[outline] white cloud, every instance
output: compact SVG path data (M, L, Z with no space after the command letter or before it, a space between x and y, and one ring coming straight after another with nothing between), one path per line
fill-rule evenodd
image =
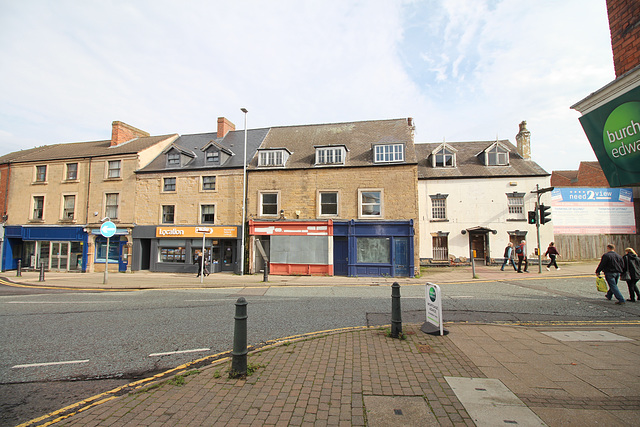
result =
M292 0L219 2L195 1L59 1L31 0L27 2L4 2L0 16L0 48L5 66L0 67L0 153L36 145L110 138L110 121L121 120L154 134L215 131L217 116L225 116L242 126L241 106L249 109L249 127L408 117L416 118L418 141L493 139L496 135L513 140L519 121L527 119L532 133L534 159L549 170L577 168L579 160L593 159L575 113L569 106L614 78L605 6L596 0L484 1L296 1ZM544 154L561 145L567 144L567 155L548 157Z

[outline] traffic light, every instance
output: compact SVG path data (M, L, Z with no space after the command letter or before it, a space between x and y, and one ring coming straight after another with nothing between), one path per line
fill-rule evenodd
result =
M537 222L537 213L534 209L534 211L529 211L528 214L528 223L531 224L536 224Z
M540 224L544 224L551 221L551 212L549 212L551 208L550 206L546 206L542 204L539 207L539 212Z

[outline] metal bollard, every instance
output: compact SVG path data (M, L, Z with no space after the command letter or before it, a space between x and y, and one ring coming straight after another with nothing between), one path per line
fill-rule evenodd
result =
M21 277L21 273L22 263L21 259L18 259L17 266L17 273L16 275L17 277Z
M392 302L391 325L391 338L399 338L402 334L401 302L400 299L400 286L396 281L392 285Z
M263 280L264 282L268 282L269 270L269 262L265 262L264 265L263 276Z
M247 316L247 301L243 296L237 299L236 305L234 335L234 341L233 345L231 370L229 374L229 378L238 378L245 377L247 373Z
M44 261L41 261L40 265L39 280L40 282L44 282L45 280L45 276Z

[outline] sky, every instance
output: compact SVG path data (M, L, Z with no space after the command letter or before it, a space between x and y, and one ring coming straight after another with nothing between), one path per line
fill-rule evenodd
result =
M519 123L525 119L531 135L532 159L550 173L555 170L578 170L579 162L597 160L571 106L615 79L605 0L224 0L0 0L0 154L43 145L111 139L111 121L122 121L154 135L215 132L218 117L225 117L244 130L244 107L249 128L414 117L416 142L452 142L509 139L514 145Z

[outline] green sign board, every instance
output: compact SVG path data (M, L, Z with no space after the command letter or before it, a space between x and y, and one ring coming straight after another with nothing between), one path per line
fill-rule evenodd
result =
M636 87L613 100L584 115L579 119L606 177L611 187L616 187L640 184L640 87Z

